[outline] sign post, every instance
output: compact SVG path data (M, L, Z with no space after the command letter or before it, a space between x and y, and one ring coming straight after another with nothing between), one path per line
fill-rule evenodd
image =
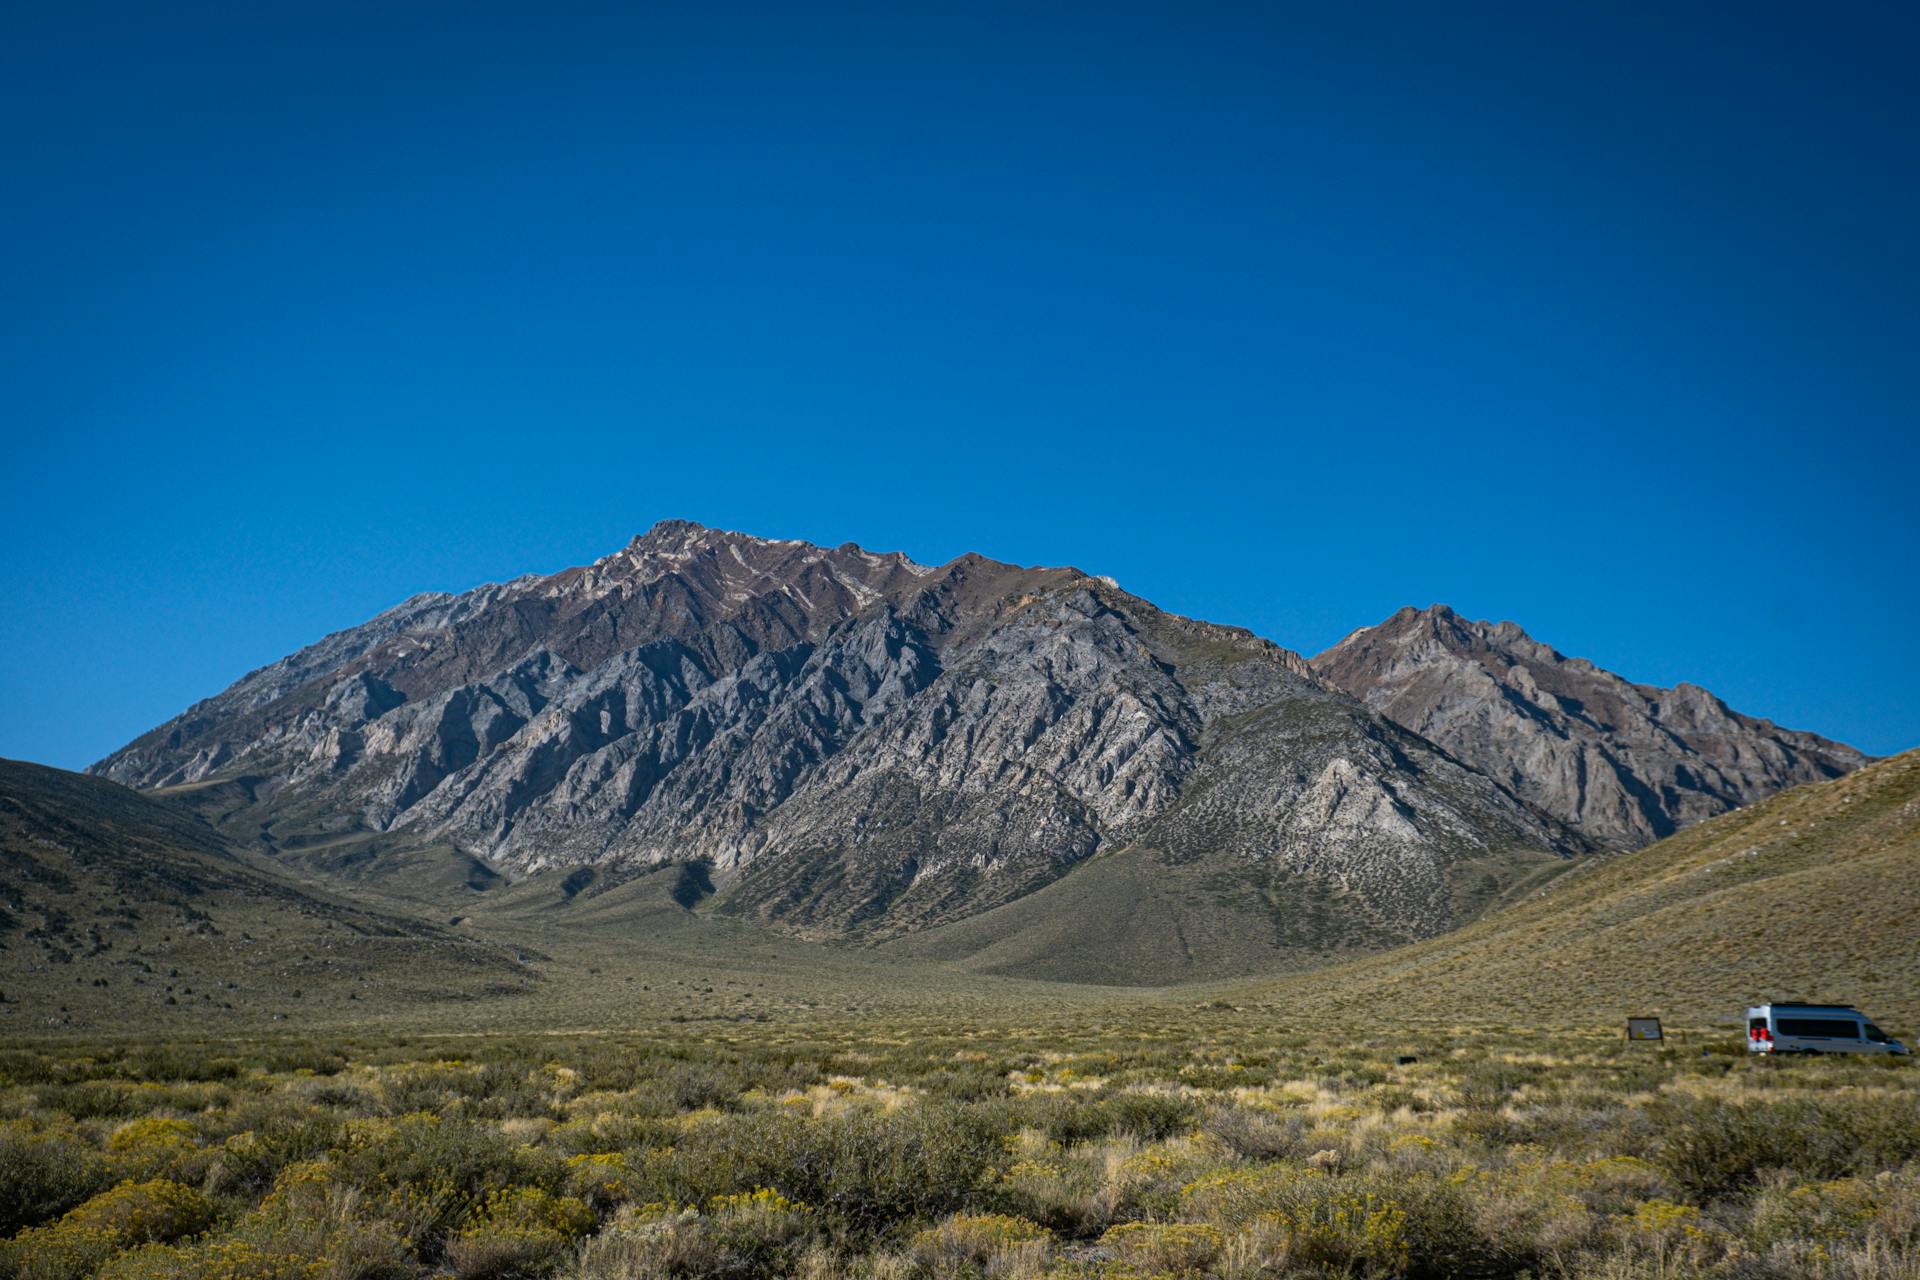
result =
M1627 1039L1631 1042L1662 1042L1664 1038L1660 1019L1656 1017L1631 1018L1627 1019L1626 1030Z

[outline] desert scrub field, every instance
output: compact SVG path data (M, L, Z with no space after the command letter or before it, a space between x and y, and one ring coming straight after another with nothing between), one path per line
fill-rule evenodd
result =
M1597 1037L1431 1029L1404 1041L1301 1038L1241 1015L1200 1010L1179 1018L1020 1028L912 1026L771 1027L675 1037L452 1038L16 1047L0 1055L0 1276L33 1280L194 1278L342 1280L352 1277L886 1277L1729 1277L1920 1277L1920 1071L1880 1062L1753 1063L1725 1039L1665 1051Z

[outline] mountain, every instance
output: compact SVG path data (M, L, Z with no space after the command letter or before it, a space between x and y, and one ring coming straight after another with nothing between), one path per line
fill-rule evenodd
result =
M402 913L373 908L293 878L280 866L234 845L178 800L141 794L112 782L31 764L0 760L0 996L0 1025L115 1027L157 1021L192 1030L350 1008L358 1001L441 1000L534 990L541 976L524 955L465 938Z
M1470 622L1442 604L1426 609L1403 608L1378 626L1363 627L1311 661L1314 673L1606 847L1635 848L1699 821L1799 784L1835 778L1861 766L1868 758L1851 747L1740 714L1703 689L1684 683L1670 690L1631 683L1582 659L1565 657L1510 623Z
M1583 865L1534 897L1442 937L1297 980L1245 989L1234 998L1336 1016L1349 1011L1383 1019L1619 1025L1627 1015L1657 1015L1691 1022L1736 1020L1747 1004L1765 998L1855 1002L1912 1045L1920 1034L1920 850L1920 750L1874 762L1836 781L1803 785L1752 806L1712 818L1640 851Z
M1299 656L1241 630L1172 616L1100 579L1070 568L1023 568L968 554L937 568L848 544L832 549L667 521L593 565L448 595L422 595L252 674L98 763L93 772L136 787L195 787L193 801L237 838L308 866L378 866L419 848L449 848L518 877L550 867L709 862L716 896L703 906L807 935L882 940L1006 907L1045 887L1127 874L1196 886L1183 907L1207 916L1210 898L1234 903L1233 955L1316 955L1436 933L1522 880L1562 869L1591 843L1421 737L1322 683ZM1152 981L1163 966L1146 950L1118 979Z

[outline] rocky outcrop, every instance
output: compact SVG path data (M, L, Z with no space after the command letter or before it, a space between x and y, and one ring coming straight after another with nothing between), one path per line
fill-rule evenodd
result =
M1319 682L1299 656L1239 630L1176 617L1079 570L1023 568L968 555L936 568L846 545L830 549L666 522L594 565L445 596L423 596L253 674L94 766L97 773L141 787L242 776L264 807L247 819L281 834L356 828L402 840L447 841L513 872L573 864L710 860L728 909L819 934L885 936L1009 903L1105 850L1145 846L1166 860L1303 877L1396 937L1428 933L1455 922L1451 876L1506 849L1583 852L1585 840L1423 740Z
M1508 622L1475 622L1439 606L1401 610L1378 626L1362 628L1311 661L1319 676L1608 848L1635 848L1698 821L1801 783L1834 778L1861 766L1868 758L1850 747L1735 712L1706 690L1684 683L1670 690L1635 684L1581 659L1565 657Z

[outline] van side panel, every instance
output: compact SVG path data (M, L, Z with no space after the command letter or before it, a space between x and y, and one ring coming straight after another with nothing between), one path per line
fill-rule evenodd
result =
M1869 1036L1867 1015L1849 1006L1797 1004L1750 1006L1747 1011L1747 1040L1750 1053L1845 1053L1906 1052L1882 1032L1877 1036Z
M1776 1036L1806 1039L1858 1040L1864 1038L1861 1021L1838 1017L1776 1016L1773 1021Z

